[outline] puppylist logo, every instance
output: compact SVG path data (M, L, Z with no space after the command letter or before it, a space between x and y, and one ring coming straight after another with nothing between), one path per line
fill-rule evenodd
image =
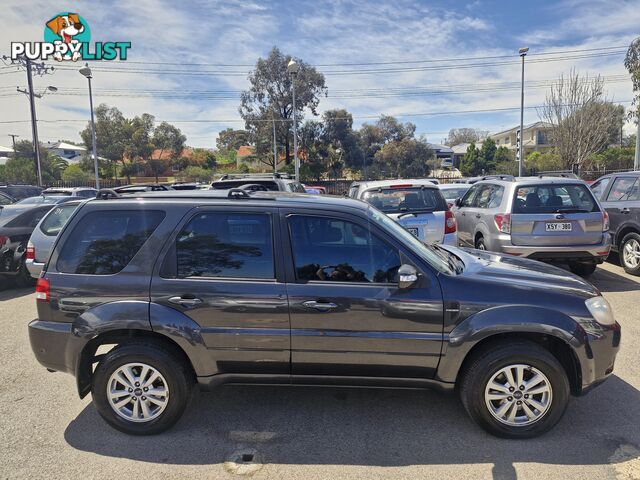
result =
M131 47L131 42L100 42L90 43L91 35L90 27L84 18L77 13L61 12L46 22L44 32L44 42L11 42L11 59L16 60L20 57L25 57L31 60L48 60L52 58L58 61L70 60L74 62L80 60L127 60L127 50Z

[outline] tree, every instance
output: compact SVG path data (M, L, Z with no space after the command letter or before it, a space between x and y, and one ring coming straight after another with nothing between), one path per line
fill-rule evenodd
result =
M79 164L72 164L65 169L62 174L62 178L65 182L82 183L87 183L91 180L91 176L81 168Z
M32 143L27 140L16 142L15 154L14 157L8 159L5 165L4 174L4 181L12 183L26 183L35 184L37 181L37 176L36 169L33 158ZM67 167L67 162L60 157L53 155L46 149L40 145L40 164L43 183L49 183L56 180L60 180L62 175L63 170Z
M216 140L216 146L218 150L229 151L231 150L236 151L242 146L251 144L251 133L243 129L236 130L231 128L228 128L218 133L218 137Z
M323 122L324 124L322 136L323 141L334 148L341 150L341 162L346 166L352 169L361 169L363 165L363 153L360 145L358 136L353 129L353 119L351 114L345 109L335 109L323 112Z
M279 144L284 144L286 163L290 162L291 121L293 114L292 79L287 70L287 65L293 57L283 54L277 47L273 48L266 59L260 58L248 78L250 85L249 89L242 92L239 113L245 121L246 129L255 134L260 133L264 143L268 143L264 137L266 129L259 130L259 125L269 121L273 113L276 123L276 134ZM326 94L327 90L324 75L300 59L296 58L299 69L296 79L296 100L297 118L299 122L303 120L303 112L308 108L313 115L317 115L317 109L321 96Z
M451 146L458 145L464 143L477 143L481 141L488 136L488 132L471 128L455 128L450 130L447 138L446 145Z
M127 121L121 112L115 107L110 108L105 104L99 104L95 111L96 145L98 156L108 159L110 162L115 163L119 161L124 161L124 154L131 137L132 132ZM84 144L88 151L92 151L91 123L89 122L85 128L80 134Z
M539 112L544 119L552 125L549 137L562 162L562 167L569 169L575 164L582 167L591 155L605 148L611 136L612 125L615 125L616 107L606 99L604 92L604 83L601 77L580 77L576 71L572 70L566 77L562 75L558 81L552 85L551 89L547 96L545 104Z
M624 64L631 76L633 88L633 90L636 95L633 101L632 105L635 109L630 109L629 114L631 118L636 117L637 121L638 121L640 111L640 37L638 37L630 45L625 57Z
M305 161L301 166L300 174L302 178L309 180L314 180L319 181L324 173L328 171L328 146L323 140L324 130L323 125L320 121L311 120L305 122L300 131L300 146L305 155Z
M537 151L531 153L525 157L525 167L529 170L534 173L549 171L561 170L564 167L558 154L551 151L542 153L542 152Z
M461 173L466 176L474 176L478 175L479 171L478 167L480 155L480 150L476 146L473 141L467 148L467 150L461 162Z
M432 157L434 153L425 142L411 138L405 138L390 142L384 145L376 154L376 158L378 162L386 166L389 173L397 178L418 177L423 177L428 176L430 172L428 164L428 160Z
M415 125L409 122L403 124L393 117L382 115L376 123L372 124L364 123L358 132L360 147L364 155L364 160L368 168L370 167L371 178L375 178L380 175L384 176L387 169L385 164L381 164L376 157L377 152L390 142L413 138L415 133Z
M495 142L492 138L488 137L483 142L482 146L480 150L480 163L479 167L481 172L491 173L495 168L495 155L497 151L497 147Z
M151 139L151 143L154 148L154 153L151 153L147 161L147 165L153 173L158 183L158 175L165 171L172 160L178 158L184 149L186 138L178 128L166 122L162 122L153 130L153 134ZM170 160L164 156L164 152L170 152ZM159 152L154 155L155 151Z
M177 173L176 176L177 180L185 182L209 182L213 178L214 172L208 169L198 166L192 166L187 167L183 170Z

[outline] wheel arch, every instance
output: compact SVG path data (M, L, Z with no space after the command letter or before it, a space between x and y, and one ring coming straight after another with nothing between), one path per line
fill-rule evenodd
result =
M636 225L628 223L624 225L616 231L614 244L615 244L619 251L620 250L622 241L628 233L633 233L640 234L640 228Z

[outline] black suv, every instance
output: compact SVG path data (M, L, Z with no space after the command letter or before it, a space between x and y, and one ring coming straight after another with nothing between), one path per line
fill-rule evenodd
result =
M624 172L603 176L591 185L591 189L609 215L612 250L619 252L620 263L628 274L640 275L640 172Z
M214 190L226 190L234 188L239 188L246 191L278 191L300 193L305 193L304 186L299 182L285 174L274 173L272 174L226 174L212 183L210 188Z
M28 325L33 352L45 368L74 373L81 398L91 391L97 410L111 426L133 435L163 432L180 418L194 383L205 389L224 383L316 384L389 387L433 387L450 392L457 388L467 411L483 427L495 435L523 438L542 434L561 419L570 394L582 394L612 374L621 332L609 305L595 287L575 275L535 261L454 247L425 245L384 214L364 202L351 199L237 190L157 193L125 198L89 200L77 209L63 228L36 288L38 318Z

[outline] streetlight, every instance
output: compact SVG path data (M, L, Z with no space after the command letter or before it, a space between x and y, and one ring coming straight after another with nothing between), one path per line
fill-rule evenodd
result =
M297 134L297 125L296 102L296 95L295 86L297 75L299 71L299 66L293 59L289 61L287 66L287 70L291 77L292 85L293 109L294 135L294 154L295 176L295 180L299 182L299 167L298 150L297 143L298 145Z
M94 162L95 176L96 189L99 190L100 188L99 173L97 153L96 142L96 136L94 114L92 99L92 87L91 82L92 76L92 72L87 62L84 67L79 70L80 73L88 79L89 93L90 100L91 118L92 140L92 154Z
M523 166L524 160L523 153L524 133L523 129L524 105L524 86L525 64L525 57L528 51L529 51L529 47L524 47L519 49L519 54L522 59L521 91L521 99L520 132L520 136L518 156L519 157L518 174L521 178L523 175Z

